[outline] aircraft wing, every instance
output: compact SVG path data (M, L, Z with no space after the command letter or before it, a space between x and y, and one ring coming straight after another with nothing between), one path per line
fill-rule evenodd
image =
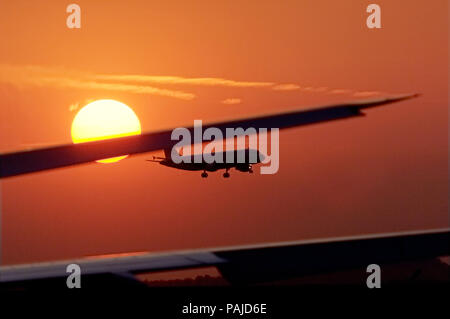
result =
M88 142L80 144L69 144L57 146L0 154L0 178L3 178L91 162L102 159L128 154L136 154L170 148L178 141L171 141L172 128L168 130L145 133L140 135L99 141ZM246 129L252 127L256 129L263 128L277 128L282 129L359 116L363 116L362 110L364 109L401 101L419 96L416 94L385 98L364 100L308 109L301 109L289 112L221 122L203 125L203 129L210 127L215 127L225 132L225 128L241 128ZM194 128L190 126L189 130L193 133Z
M135 274L178 269L184 269L213 266L217 267L225 279L232 284L249 284L301 277L311 275L331 273L342 270L360 269L363 274L369 264L386 265L410 261L426 260L449 255L450 228L420 231L377 234L359 236L331 238L242 246L161 253L149 253L145 252L115 256L105 256L89 257L71 260L0 267L0 290L21 287L50 287L53 283L56 287L65 288L67 275L66 268L70 263L80 265L82 286L87 287L102 286L106 284L116 286L122 283L138 284ZM364 284L364 278L360 278Z

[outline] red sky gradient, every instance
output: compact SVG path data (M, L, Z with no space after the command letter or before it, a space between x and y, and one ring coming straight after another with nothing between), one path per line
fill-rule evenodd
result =
M82 9L82 26L79 31L66 28L66 7L71 1L0 1L0 150L19 149L42 144L70 142L70 127L78 106L99 98L116 99L132 107L140 119L144 131L191 124L194 119L210 121L358 99L370 92L375 96L403 93L423 93L420 98L368 111L366 117L288 130L280 133L280 170L276 175L244 174L232 170L230 179L224 180L220 171L203 180L198 172L183 172L144 161L153 154L136 155L117 164L93 164L2 180L2 263L9 264L132 251L157 251L408 230L448 227L448 1L322 1L75 1ZM137 93L129 86L122 89L81 84L84 74L175 76L186 78L206 77L249 82L271 82L272 86L249 87L189 84L150 84L159 89L189 93L192 99L184 99L152 93ZM76 85L62 81L49 83L41 73L39 81L31 82L24 66L57 71L59 76L77 80ZM373 2L382 6L382 30L369 30L366 26L366 6ZM295 84L299 88L291 90L273 90L276 84ZM224 104L228 98L241 103ZM125 85L116 79L106 82Z

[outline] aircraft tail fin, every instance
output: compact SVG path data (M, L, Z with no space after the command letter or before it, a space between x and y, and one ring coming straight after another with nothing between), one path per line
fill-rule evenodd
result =
M170 159L171 157L171 150L173 149L169 148L166 148L162 151L164 151L165 158Z

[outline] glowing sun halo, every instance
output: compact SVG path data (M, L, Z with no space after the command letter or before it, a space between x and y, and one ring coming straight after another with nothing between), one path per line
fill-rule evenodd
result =
M71 134L73 143L80 143L105 139L128 136L141 134L141 127L139 119L130 107L118 101L105 99L92 102L84 106L76 115L72 123ZM128 156L126 155L100 160L96 162L105 163L109 163L116 162Z

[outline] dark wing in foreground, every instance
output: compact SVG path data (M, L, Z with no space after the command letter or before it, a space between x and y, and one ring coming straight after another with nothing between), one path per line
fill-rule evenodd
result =
M170 148L175 144L171 139L172 130L146 133L141 135L79 144L71 144L10 153L0 154L0 178L15 176L35 172L85 163L126 154L136 154ZM290 112L215 123L203 125L203 129L210 127L215 127L225 132L225 128L241 128L246 129L252 127L256 129L263 128L278 128L283 129L364 115L361 110L367 108L374 107L415 97L418 95L404 95L395 97L352 102L329 106L307 109L303 109ZM189 130L193 133L193 126Z
M365 273L366 267L371 264L385 265L432 259L437 257L449 255L449 229L432 230L322 239L235 247L173 252L160 254L146 253L131 254L115 257L102 256L55 262L0 267L0 290L18 287L47 287L52 283L61 288L66 288L65 279L68 275L65 268L70 264L78 264L81 269L82 281L84 286L104 285L106 277L109 284L131 283L136 282L135 274L160 271L215 266L231 284L245 284L274 281L355 269Z

